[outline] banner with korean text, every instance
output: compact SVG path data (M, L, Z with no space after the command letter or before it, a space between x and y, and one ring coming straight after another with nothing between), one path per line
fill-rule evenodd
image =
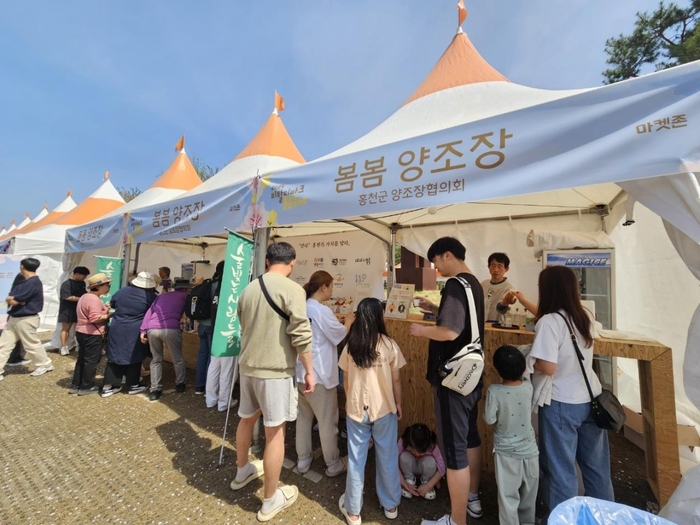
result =
M122 241L123 234L128 214L118 214L120 215L109 216L87 224L66 230L65 243L65 249L67 253L87 251L118 246Z
M241 329L237 310L240 294L249 282L253 255L253 242L243 237L233 233L229 233L225 260L212 341L211 355L215 357L231 357L236 356L240 353L241 345Z
M681 173L700 172L700 146L697 139L700 128L700 63L693 63L608 86L584 91L555 100L446 129L302 165L262 177L251 207L261 222L276 225L288 225L323 219L377 216L407 210L440 206Z
M384 300L385 296L383 273L386 269L387 247L382 241L364 232L358 231L350 231L341 233L283 238L295 248L297 256L295 266L290 278L301 285L305 284L316 271L323 270L329 273L333 278L333 296L325 303L334 313L342 315L355 311L356 307L360 300L366 297L373 297Z
M100 296L101 301L105 304L109 304L112 296L120 289L122 276L123 262L122 258L117 258L101 256L96 256L96 273L102 273L112 280L110 284L110 290L108 294Z
M232 185L132 211L126 230L128 243L182 238L223 232L224 226L235 231L250 231L255 227L291 225L318 220L364 216L382 216L392 212L435 207L600 184L700 172L700 149L697 138L700 127L700 63L691 63L619 83L569 94L557 99L448 128L403 139L385 143L343 155L333 156L257 177ZM187 217L181 212L189 206L192 213ZM683 225L673 223L684 232Z
M4 299L9 295L13 284L14 280L20 272L20 262L25 256L4 255L0 255L0 330L4 329L7 321L7 316L8 306Z

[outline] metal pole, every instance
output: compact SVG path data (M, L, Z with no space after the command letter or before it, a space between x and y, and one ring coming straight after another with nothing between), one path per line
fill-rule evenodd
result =
M128 285L129 270L131 254L131 250L132 244L124 244L124 261L122 266L123 270L122 271L122 275L121 286L124 287Z
M252 280L265 273L266 267L266 251L270 240L271 228L267 227L254 230L254 250L253 269ZM249 454L257 454L262 451L263 447L262 442L262 422L260 417L256 422L253 432L253 439L251 448Z

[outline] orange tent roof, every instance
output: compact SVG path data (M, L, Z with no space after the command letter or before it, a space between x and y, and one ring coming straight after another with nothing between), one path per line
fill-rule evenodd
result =
M166 171L149 187L152 188L163 188L188 191L196 187L202 182L183 147Z
M48 216L49 214L47 210L49 205L45 204L40 213L30 221L23 226L18 228L12 232L13 236L22 233L26 232L31 227ZM0 240L3 240L3 236L0 236Z
M257 155L264 155L280 157L288 159L298 163L304 163L305 160L297 148L286 129L276 109L270 116L266 122L246 147L236 156L234 160L238 160Z
M42 219L27 226L21 233L25 234L47 225L55 223L56 221L76 207L76 204L72 198L72 192L69 190L65 199L60 203Z
M125 203L123 199L109 180L107 172L104 182L87 198L72 210L56 220L54 224L71 226L85 224L106 215L124 205Z
M509 82L507 78L490 65L479 53L464 32L460 28L450 44L430 73L404 104L405 105L417 99L436 92L459 86L484 82Z

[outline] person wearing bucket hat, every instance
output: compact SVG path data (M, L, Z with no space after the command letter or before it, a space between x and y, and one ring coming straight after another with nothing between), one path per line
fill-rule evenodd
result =
M153 274L149 272L140 272L132 281L130 286L125 287L116 292L111 300L111 307L115 309L114 317L110 326L107 348L107 363L101 396L108 397L122 390L122 376L126 379L125 384L128 394L137 394L145 390L146 386L140 384L140 373L142 361L149 355L149 347L140 340L139 333L141 321L156 297L155 288L156 284Z
M112 316L107 305L103 304L99 297L110 291L110 284L112 280L103 273L98 273L86 279L86 285L88 292L79 298L76 308L77 319L76 330L76 337L78 345L78 353L72 381L68 393L81 396L98 392L100 388L95 385L95 373L100 360L108 320Z
M182 333L180 329L180 323L184 313L187 296L187 292L191 287L190 281L178 279L173 284L174 292L160 294L155 300L144 317L140 327L141 341L150 345L152 359L150 365L151 391L149 401L157 401L162 396L162 364L164 356L164 343L166 344L172 358L176 376L176 392L181 393L185 392L186 367L182 352Z

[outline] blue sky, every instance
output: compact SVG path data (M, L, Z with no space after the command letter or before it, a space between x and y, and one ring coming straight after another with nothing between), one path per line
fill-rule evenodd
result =
M400 107L431 69L453 37L456 27L456 0L354 0L349 2L305 0L291 2L150 0L146 2L43 1L5 3L0 21L0 175L4 192L0 225L38 213L46 201L52 209L71 188L78 203L98 186L106 169L117 187L146 187L173 161L175 144L182 133L187 135L187 152L212 166L223 167L246 145L271 113L275 88L285 97L287 109L282 115L290 134L307 161L329 153L366 133ZM654 9L659 0L612 1L604 0L465 0L469 14L463 28L483 56L513 82L541 88L558 89L599 86L605 65L604 43L607 38L632 29L636 12Z

